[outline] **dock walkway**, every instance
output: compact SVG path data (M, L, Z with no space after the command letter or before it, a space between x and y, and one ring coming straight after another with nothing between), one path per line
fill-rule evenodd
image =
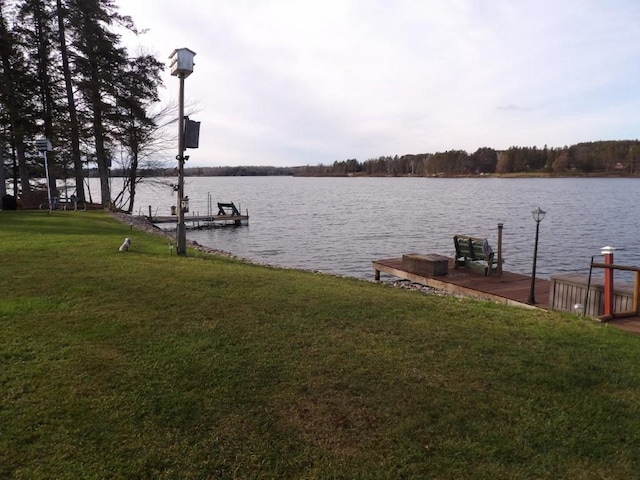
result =
M203 226L241 225L248 225L249 215L184 215L184 222L191 225L193 227ZM173 215L171 216L155 216L151 217L152 223L157 224L177 223L177 216Z
M451 293L484 300L488 300L503 304L531 308L549 309L549 301L551 284L549 280L535 278L535 305L527 304L531 283L531 276L503 271L501 277L495 274L486 276L476 271L463 267L454 268L454 258L448 258L448 275L430 277L409 271L404 267L402 258L373 260L376 280L380 280L380 273L403 279ZM612 326L628 332L640 335L640 317L630 317L622 319L616 319L609 322Z

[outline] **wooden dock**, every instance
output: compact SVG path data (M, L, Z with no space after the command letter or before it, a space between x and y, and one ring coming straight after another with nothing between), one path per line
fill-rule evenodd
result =
M528 302L532 277L511 272L503 271L501 276L494 274L486 276L479 272L465 267L454 268L454 258L448 258L448 275L430 277L409 271L404 267L402 258L393 258L372 261L376 279L380 280L380 273L403 279L450 293L510 305L531 308L549 309L549 304L551 281L535 278L535 304L531 306ZM640 317L630 317L621 319L615 319L608 322L615 327L633 334L640 335Z
M403 258L393 258L373 261L373 267L376 272L376 279L379 279L379 272L451 293L505 304L536 308L547 308L549 301L550 281L536 278L535 287L535 305L527 304L531 282L531 277L515 273L503 271L502 276L492 275L486 276L479 272L463 267L454 268L453 258L448 258L448 274L444 276L429 277L403 269Z
M220 226L231 225L233 226L248 225L249 217L248 215L185 215L184 220L185 224L189 224L188 227L195 228L204 228L214 226ZM177 215L172 215L170 216L155 216L150 219L153 224L160 224L177 223Z
M247 226L249 223L248 209L243 216L240 211L233 202L217 202L217 214L214 214L215 210L210 195L209 196L207 210L207 215L201 215L195 212L189 216L188 200L187 196L186 205L183 210L183 218L185 227L193 229L209 228L219 226ZM149 204L148 220L155 225L175 223L177 227L178 218L177 213L179 213L176 206L171 206L171 215L167 216L158 216L152 214L152 206Z

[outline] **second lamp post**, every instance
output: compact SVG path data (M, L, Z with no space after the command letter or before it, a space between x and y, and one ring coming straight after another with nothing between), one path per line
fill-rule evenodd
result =
M542 210L538 207L537 209L532 211L533 218L536 223L536 229L533 260L532 273L530 289L529 295L527 303L532 305L536 303L535 298L535 284L536 268L537 256L539 233L539 226L544 217L546 212Z

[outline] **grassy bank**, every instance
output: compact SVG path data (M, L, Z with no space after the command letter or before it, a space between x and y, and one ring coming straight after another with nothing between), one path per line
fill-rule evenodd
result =
M431 296L361 281L259 266L191 251L186 259L172 255L166 239L131 230L101 212L0 212L0 359L0 478L490 478L633 478L640 469L640 338L570 316L507 307L465 299ZM132 251L118 254L117 249L125 236L132 237Z

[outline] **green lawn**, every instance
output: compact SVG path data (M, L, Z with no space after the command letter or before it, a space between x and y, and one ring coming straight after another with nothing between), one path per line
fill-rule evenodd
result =
M190 250L187 258L173 255L166 239L136 231L101 212L0 212L0 478L51 478L312 479L518 478L637 479L640 463L640 338L570 315L535 311L452 297L442 297L351 279L259 266ZM132 238L131 252L117 252L124 237Z

